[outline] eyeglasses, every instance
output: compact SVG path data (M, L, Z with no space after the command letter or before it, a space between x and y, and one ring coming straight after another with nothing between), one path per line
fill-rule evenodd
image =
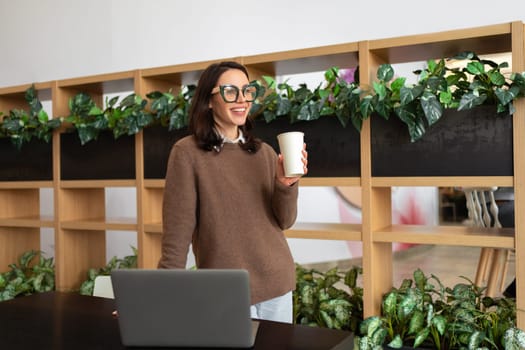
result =
M237 102L239 95L239 90L241 90L243 95L246 102L252 102L256 99L258 94L258 90L256 85L250 84L245 85L240 89L234 85L227 84L225 85L221 85L212 89L211 93L212 95L220 92L220 93L225 103L232 103Z

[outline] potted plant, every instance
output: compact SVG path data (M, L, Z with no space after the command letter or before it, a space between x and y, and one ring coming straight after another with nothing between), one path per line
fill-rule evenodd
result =
M69 100L70 115L63 119L73 127L66 132L61 134L61 176L63 180L100 179L135 179L135 140L133 136L152 121L152 117L145 108L148 101L133 93L125 97L118 104L119 96L106 100L106 107L102 108L96 105L91 96L85 93L79 93Z
M41 101L38 98L34 85L25 90L25 99L29 107L29 111L18 109L12 109L8 115L3 116L0 126L0 138L8 138L18 151L25 143L29 143L33 139L37 139L49 143L52 137L53 131L61 126L61 119L49 119L47 112L43 108ZM0 118L2 114L0 111Z
M55 271L53 258L45 258L42 252L31 250L21 254L17 263L9 264L10 270L0 274L0 301L8 300L20 296L28 295L36 293L51 291L55 289ZM38 258L37 262L34 261Z
M429 61L426 69L414 72L420 77L416 85L405 85L405 78L394 78L394 72L390 64L380 66L377 73L378 81L373 84L374 93L363 98L372 106L368 109L373 112L371 121L372 141L372 175L377 176L445 176L508 175L513 173L512 146L512 119L508 116L514 112L512 101L525 95L525 80L523 74L512 73L506 78L501 71L509 64L484 60L471 52L464 52L453 59L469 61L464 68L447 68L445 60ZM399 165L395 168L388 166L393 162Z
M52 146L50 142L54 131L61 125L61 118L50 119L38 98L34 84L25 91L25 99L28 104L29 110L17 109L10 110L8 115L2 116L0 111L0 157L2 164L0 171L0 181L29 181L52 180Z
M307 269L296 263L296 289L293 294L293 317L295 323L329 328L347 330L355 332L363 319L363 290L357 283L359 277L362 273L362 268L355 266L345 272L341 271L336 268L323 272L313 269Z
M399 288L394 288L383 296L381 315L369 317L360 324L356 340L357 349L375 349L379 347L397 348L470 349L488 348L505 349L517 349L525 347L525 332L516 328L516 307L514 299L482 297L484 288L478 287L465 277L466 283L459 283L451 288L443 286L438 277L432 275L428 277L419 268L413 272L413 280L406 279Z

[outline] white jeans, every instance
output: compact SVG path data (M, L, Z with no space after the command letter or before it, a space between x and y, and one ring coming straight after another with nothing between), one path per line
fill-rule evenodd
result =
M265 301L261 302L257 304L251 305L251 317L255 319L260 319L280 322L289 323L293 323L293 292L290 291L284 295Z

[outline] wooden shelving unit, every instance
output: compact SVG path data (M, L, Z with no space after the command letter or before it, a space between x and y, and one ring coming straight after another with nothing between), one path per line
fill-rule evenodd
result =
M162 233L161 214L164 179L145 177L145 139L142 131L133 138L134 175L124 178L70 179L62 178L61 137L65 130L60 130L53 137L53 178L45 181L0 181L0 267L14 261L20 252L39 247L38 235L41 228L53 227L55 231L57 278L57 289L64 290L78 288L88 268L105 265L105 231L110 230L136 231L138 239L139 265L144 268L155 268L159 258ZM443 227L392 225L391 188L397 186L515 186L515 211L522 212L525 206L525 100L515 103L516 111L513 117L513 174L509 176L476 176L376 177L372 172L371 129L370 120L365 121L360 136L360 176L344 176L335 178L307 177L301 180L301 186L354 186L362 188L362 223L358 225L318 223L298 223L286 232L287 237L361 241L363 246L363 273L365 317L379 313L382 294L392 287L392 245L397 242L426 244L508 248L525 252L525 216L516 216L516 229L482 230L459 226ZM280 76L324 71L332 66L344 68L360 66L360 81L363 86L371 86L378 66L383 63L407 63L447 57L462 51L473 51L480 55L510 53L513 72L525 71L525 32L523 22L508 23L434 33L366 41L242 57L227 58L247 65L253 79L263 75ZM89 93L97 103L103 104L105 95L133 91L142 96L154 90L179 92L181 86L196 83L202 70L214 61L207 61L69 79L37 84L37 90L51 90L54 117L68 115L68 99L80 92ZM105 216L105 189L113 187L136 187L137 220L119 220ZM525 271L520 253L516 255L518 327L525 328ZM11 109L24 107L23 94L29 85L0 89L0 111L5 113ZM39 212L39 189L46 187L54 190L54 218L42 218Z
M50 170L48 177L45 173L36 174L34 178L30 181L7 180L1 170L2 176L0 183L0 266L5 270L9 263L17 262L20 254L31 249L40 250L40 228L53 228L55 224L55 218L41 216L40 209L40 190L46 188L53 188L53 177ZM25 92L32 84L27 84L18 86L4 88L0 94L0 109L6 116L12 109L28 109L25 99ZM7 162L3 159L2 164L3 170L8 166L27 166L21 156L16 154L15 148L7 142L3 145L12 148ZM52 82L35 84L35 89L39 95L50 95ZM48 169L52 170L51 159L49 159ZM19 173L24 176L24 171L17 172L13 175L15 176ZM17 159L16 163L9 162L15 159ZM12 178L8 173L7 177Z

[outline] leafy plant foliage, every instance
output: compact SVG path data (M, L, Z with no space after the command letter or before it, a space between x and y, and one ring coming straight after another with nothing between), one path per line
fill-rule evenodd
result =
M376 79L368 90L361 87L358 80L346 81L338 67L330 67L324 74L324 81L312 90L304 83L295 88L286 81L278 84L274 77L263 76L261 81L254 82L258 87L258 98L252 103L251 118L263 118L268 123L278 118L287 118L291 124L300 121L311 121L324 117L336 117L344 128L351 124L360 132L364 121L374 115L388 119L395 115L406 124L410 139L413 143L423 137L427 129L439 121L445 109L450 108L461 110L473 108L480 105L495 105L498 113L505 115L514 113L513 101L525 95L525 73L502 73L508 66L507 62L498 64L490 60L483 59L472 52L463 52L449 59L429 60L425 69L415 71L417 83L408 85L406 77L396 77L392 65L384 64L378 67ZM145 99L133 93L125 97L119 102L119 97L106 98L105 107L97 106L90 95L81 92L69 100L70 113L67 117L48 120L46 114L37 98L33 87L26 92L26 98L31 108L29 113L14 109L4 119L0 129L0 137L9 137L18 148L34 136L49 141L53 129L58 127L63 119L75 128L82 144L96 139L101 130L111 130L116 138L125 135L133 135L151 124L159 124L173 130L188 126L190 105L196 85L182 86L178 93L154 91L147 94ZM465 61L465 65L461 68L447 66L448 60Z
M360 99L362 91L357 82L348 82L339 77L339 67L332 67L326 71L324 75L325 81L312 91L305 84L301 84L296 90L286 82L277 84L274 78L267 76L263 76L263 82L257 81L261 98L253 102L251 113L254 118L261 116L268 123L278 118L288 118L290 123L315 120L324 116L336 116L344 128L351 122L359 131L362 126L362 122L366 117L367 110Z
M306 269L300 265L296 265L296 289L293 294L294 306L294 319L296 323L337 329L356 331L363 318L363 292L362 288L357 286L357 280L362 271L361 267L354 267L346 272L341 272L336 267L324 273L313 269Z
M87 275L87 279L81 285L80 290L80 294L85 295L93 295L93 290L94 286L95 278L100 275L110 275L111 271L115 269L126 268L137 268L137 256L138 252L135 247L131 247L133 251L132 255L125 256L124 258L117 258L116 256L111 259L106 266L99 268L93 268L89 269Z
M13 263L9 265L10 270L0 274L0 301L8 300L20 296L29 295L34 293L52 291L55 287L55 274L53 258L45 258L41 252L33 250L23 253L19 258L18 263ZM38 261L34 262L37 257Z
M154 122L163 126L167 126L170 131L173 130L180 129L188 125L189 119L189 111L190 103L196 88L195 84L182 87L178 95L174 95L171 90L164 93L157 91L152 92L146 95L151 101L151 106L150 108L154 118Z
M443 286L436 276L426 276L419 268L413 273L413 280L406 279L399 288L394 288L383 297L381 316L374 316L366 319L359 325L358 349L377 349L386 344L391 348L400 348L404 346L438 349L518 349L525 346L525 333L516 328L516 307L514 299L483 297L483 288L475 286L473 282L465 278L468 283L459 283L451 288Z
M1 120L0 127L0 138L10 138L11 142L17 149L21 149L24 143L30 142L32 138L40 139L46 142L50 141L54 129L57 129L61 124L61 118L49 119L48 115L43 108L41 101L38 98L34 85L26 90L24 97L29 107L29 111L18 109L14 109L10 110L9 115L4 116ZM3 116L0 111L0 118Z
M92 140L96 140L101 130L112 130L114 137L117 138L123 135L133 135L152 122L152 115L145 110L148 101L133 93L125 97L118 104L119 96L114 97L110 99L106 99L106 108L101 108L95 104L91 96L85 93L80 93L69 100L70 115L64 118L65 121L70 123L75 127L82 145Z
M501 70L509 66L506 62L499 64L489 60L482 59L472 52L462 52L451 59L468 62L464 68L447 68L445 58L438 61L428 60L426 69L413 72L419 77L417 84L411 85L406 85L406 78L394 78L394 71L391 65L385 64L380 66L377 73L377 81L373 83L373 93L363 98L370 101L370 111L386 119L394 114L407 125L411 141L416 141L424 135L427 129L437 122L443 114L443 109L452 108L459 110L469 109L481 105L497 105L497 113L514 114L513 100L525 96L525 73L512 73L506 78Z

